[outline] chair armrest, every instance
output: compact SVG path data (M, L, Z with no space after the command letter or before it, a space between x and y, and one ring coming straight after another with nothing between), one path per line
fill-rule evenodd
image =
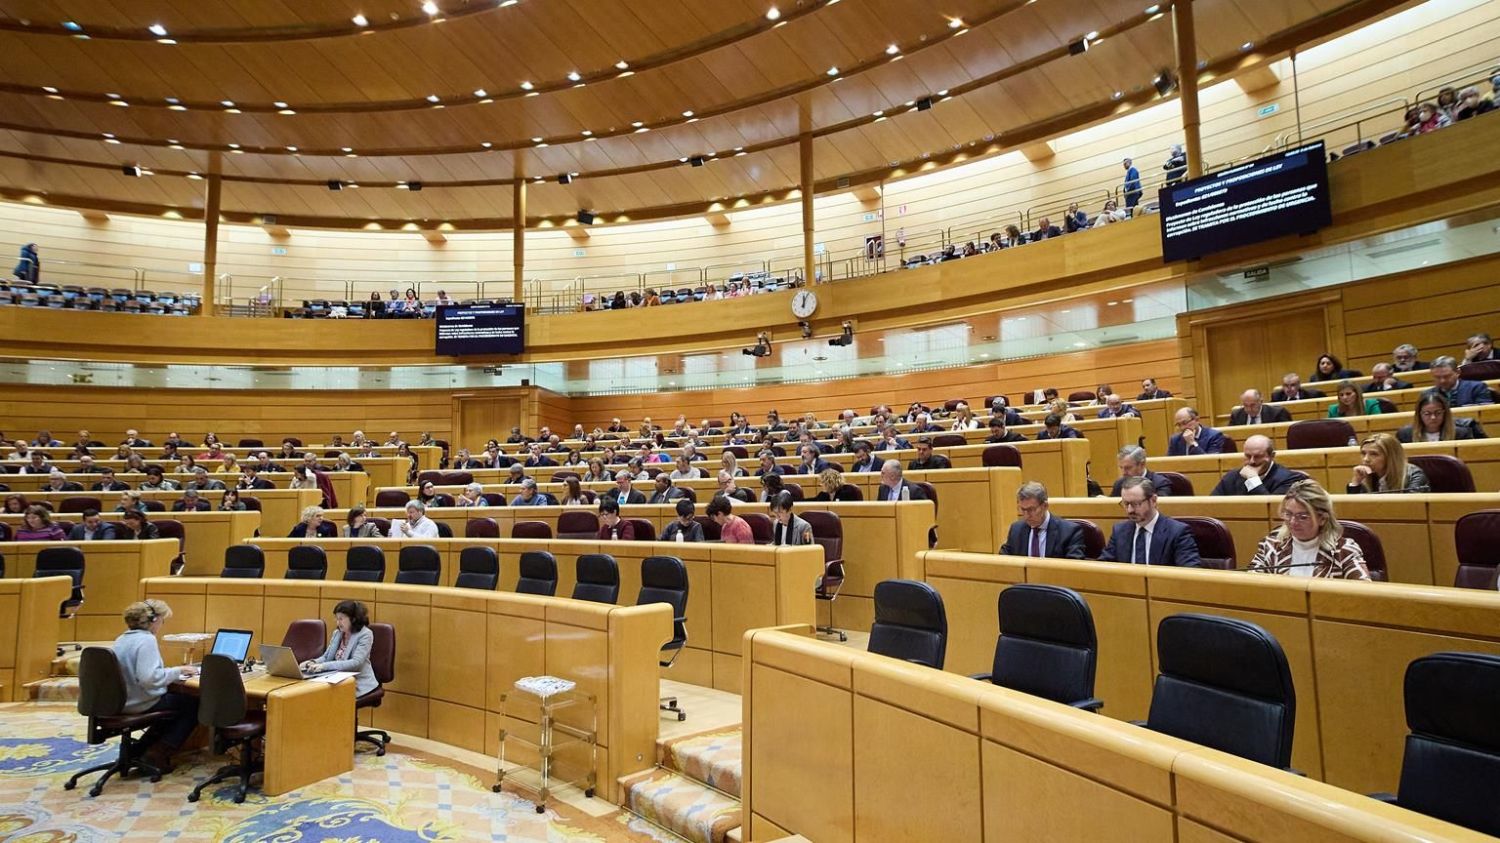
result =
M1388 792L1378 792L1369 794L1370 798L1389 804L1396 805L1398 804L1396 795Z
M988 672L984 673L971 674L969 678L976 680L986 682L993 682L993 674Z
M1282 771L1301 777L1308 777L1305 772L1293 767L1284 767Z
M1096 697L1087 699L1071 703L1072 707L1097 713L1103 707L1104 702Z
M1141 727L1148 728L1147 721L1143 720L1132 720L1128 722L1132 725Z

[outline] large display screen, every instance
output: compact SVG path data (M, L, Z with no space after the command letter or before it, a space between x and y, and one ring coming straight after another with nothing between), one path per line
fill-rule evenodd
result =
M1164 261L1186 260L1287 235L1311 233L1332 223L1324 143L1317 142L1225 169L1208 176L1163 188L1160 194L1160 221Z
M435 322L436 339L435 354L447 356L492 355L516 355L524 351L524 306L517 304L502 305L451 305L438 307Z

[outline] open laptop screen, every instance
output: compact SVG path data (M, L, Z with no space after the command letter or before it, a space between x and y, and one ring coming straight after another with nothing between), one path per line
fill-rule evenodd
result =
M236 663L243 663L247 657L254 633L250 630L220 629L216 633L210 654L227 656Z

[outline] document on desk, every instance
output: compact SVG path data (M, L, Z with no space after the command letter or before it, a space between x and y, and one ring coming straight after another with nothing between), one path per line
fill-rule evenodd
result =
M315 682L319 682L332 685L339 684L356 676L355 672L341 671L330 671L332 672L320 673L307 678L307 681Z

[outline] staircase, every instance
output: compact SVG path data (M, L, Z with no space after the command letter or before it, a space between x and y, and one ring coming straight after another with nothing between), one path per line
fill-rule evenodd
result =
M621 778L620 783L625 789L627 807L639 816L694 843L722 843L738 839L738 828L741 824L740 785L742 738L740 727L727 728L658 742L656 768Z
M79 651L70 650L62 656L55 659L52 663L49 677L25 684L28 700L42 702L76 702L79 696L79 687L78 672L81 655Z

